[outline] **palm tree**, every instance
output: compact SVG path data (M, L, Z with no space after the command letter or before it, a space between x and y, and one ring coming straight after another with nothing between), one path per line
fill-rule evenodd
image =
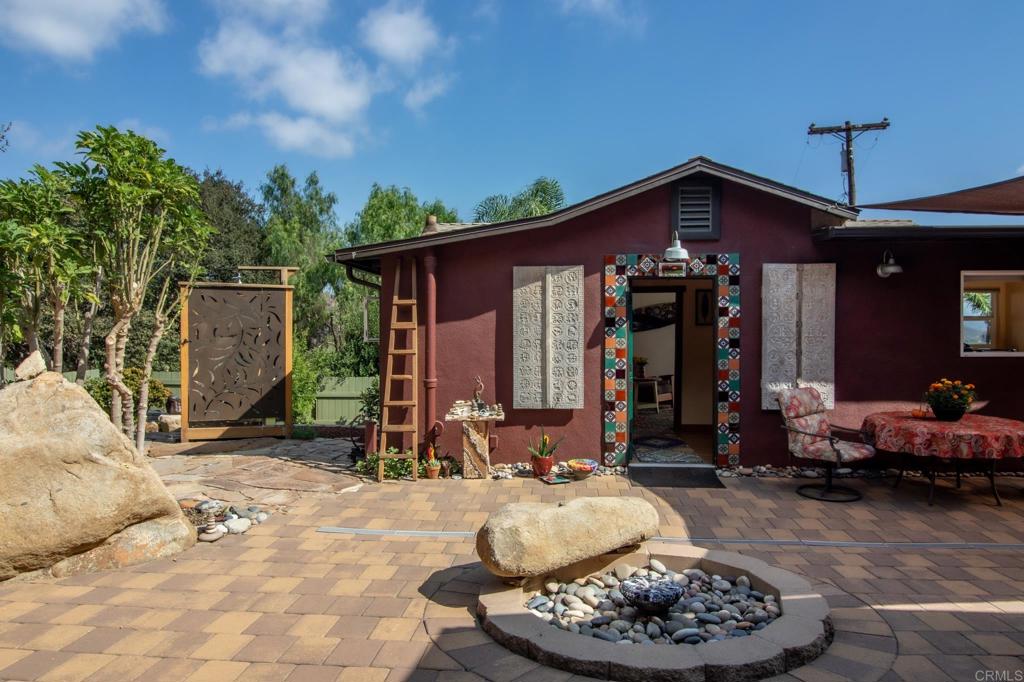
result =
M565 203L565 196L559 182L552 178L540 177L516 195L498 194L489 196L479 202L474 211L474 217L477 222L500 222L540 216L553 212L563 207Z

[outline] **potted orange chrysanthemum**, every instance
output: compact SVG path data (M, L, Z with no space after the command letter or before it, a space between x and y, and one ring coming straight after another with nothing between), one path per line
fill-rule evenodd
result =
M966 384L959 380L951 380L944 378L931 384L924 397L936 418L942 421L957 421L963 417L976 397L974 384Z

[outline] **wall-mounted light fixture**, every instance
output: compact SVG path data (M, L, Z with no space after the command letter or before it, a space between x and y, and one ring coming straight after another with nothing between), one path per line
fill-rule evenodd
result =
M678 231L673 231L673 238L671 244L663 253L663 259L658 268L658 274L662 276L685 276L689 257L688 250L682 247L679 237Z
M903 267L896 263L894 256L891 251L887 250L883 254L882 261L876 268L877 275L881 278L888 278L890 275L903 273Z

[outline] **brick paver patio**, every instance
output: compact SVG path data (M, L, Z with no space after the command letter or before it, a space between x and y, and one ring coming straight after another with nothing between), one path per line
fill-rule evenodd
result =
M323 526L382 530L473 531L501 504L514 501L555 501L583 495L640 495L660 508L663 536L703 539L696 544L750 554L808 577L830 600L837 632L826 655L785 677L790 680L959 680L1012 679L1024 666L1024 603L1019 582L1024 576L1024 479L1001 479L1005 507L995 508L982 479L967 479L964 490L953 492L945 482L935 507L927 507L924 481L907 481L895 492L884 482L856 481L866 498L855 504L830 505L799 498L793 491L801 481L784 479L726 479L727 490L645 490L615 476L549 488L534 481L430 481L372 484L344 493L312 493L245 535L201 545L174 559L56 581L0 584L0 680L297 680L554 681L578 679L507 652L476 627L472 614L481 574L471 538L459 534L419 536L317 532ZM909 543L978 543L968 549ZM985 670L1009 676L984 678Z

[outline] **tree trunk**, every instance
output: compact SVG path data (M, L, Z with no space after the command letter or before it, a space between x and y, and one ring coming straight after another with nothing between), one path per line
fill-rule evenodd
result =
M98 299L90 302L83 318L83 327L78 352L76 367L76 383L80 385L84 384L89 365L89 354L91 343L91 338L95 316L99 306ZM96 273L93 292L98 297L102 282L102 271Z
M135 433L134 424L134 399L130 389L125 385L127 395L121 394L122 429L124 434L130 439L134 438ZM119 331L116 348L116 364L122 383L125 369L125 355L132 318L127 318L125 326Z
M149 381L156 352L166 326L166 318L162 315L157 315L145 358L137 408L136 439L136 446L140 455L145 455L145 441L148 406Z
M127 407L129 421L131 417L132 396L130 389L123 383L123 370L118 361L118 345L123 332L130 323L130 319L124 318L117 321L105 338L106 359L105 368L107 381L111 388L111 408L110 417L112 422L118 429L125 431L124 412ZM123 361L123 353L121 357Z
M89 307L86 312L83 318L83 325L82 334L79 345L76 367L76 383L80 385L84 384L88 370L89 364L89 354L91 343L91 337L93 328L93 324L98 307L98 303L90 303Z
M66 302L62 300L62 296L56 296L52 302L54 323L53 338L53 344L51 370L57 373L63 373L63 356L65 316Z

